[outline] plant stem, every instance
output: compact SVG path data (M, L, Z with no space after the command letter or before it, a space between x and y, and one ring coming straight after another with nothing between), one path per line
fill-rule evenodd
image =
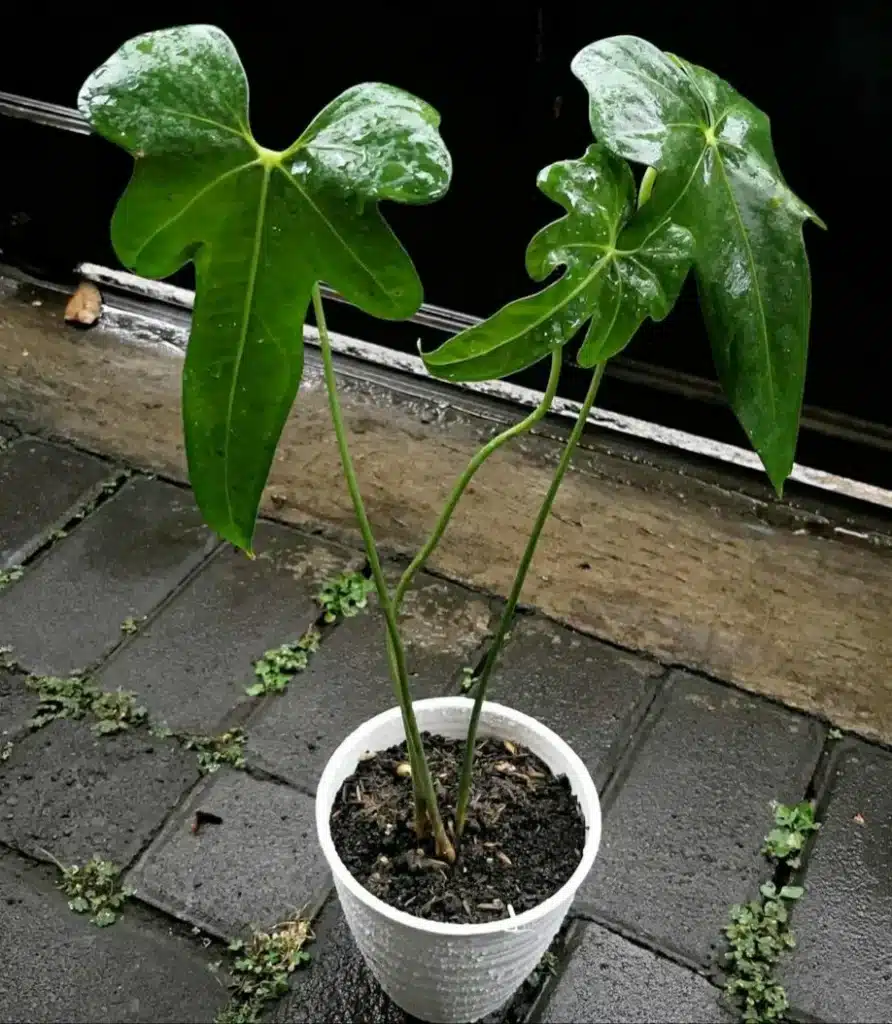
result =
M514 616L519 598L541 534L561 483L570 463L573 452L583 431L596 396L606 363L597 364L575 424L568 438L552 480L534 523L494 638L477 681L474 702L467 734L457 802L455 827L457 836L460 841L465 824L470 795L478 725L488 683Z
M494 437L476 453L453 487L432 532L427 541L413 559L402 575L395 590L393 601L396 614L398 614L404 597L415 575L423 566L443 536L458 503L471 480L483 463L500 447L513 438L529 430L546 415L550 408L557 390L562 362L562 350L556 350L552 355L551 369L546 389L539 404L527 417Z
M422 803L435 838L437 854L452 862L455 858L455 851L445 831L439 811L434 787L413 708L403 645L399 634L395 610L391 600L350 454L338 396L330 342L326 324L320 289L317 282L313 287L312 298L320 344L326 388L343 471L365 547L380 605L385 618L388 640L388 656L393 667L394 685L403 720L412 773L412 782L416 795L416 819Z

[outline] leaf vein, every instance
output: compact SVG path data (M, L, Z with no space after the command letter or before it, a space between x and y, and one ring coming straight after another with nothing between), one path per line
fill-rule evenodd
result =
M137 259L156 238L174 224L192 207L202 198L228 178L235 175L248 168L257 165L260 161L254 160L227 171L220 175L195 193L184 206L171 217L160 225L140 246L135 258Z
M480 355L488 355L514 342L519 338L540 326L553 314L558 305L551 307L537 319L517 332L504 339L497 345ZM612 259L608 254L596 263L589 274L584 277L578 286L574 288L560 305L565 306L573 299L577 297L597 276L605 264ZM458 362L466 362L466 359L459 359ZM481 357L473 355L472 360ZM449 363L443 363L438 365L449 365ZM521 298L518 302L524 302ZM586 316L586 320L591 318Z
M253 140L242 130L236 129L217 121L184 111L178 110L174 108L162 107L160 109L164 112L190 120L208 125L233 135L241 139L249 144L253 144Z
M770 354L767 321L754 256L747 232L738 208L725 167L720 155L717 150L716 157L716 162L721 171L738 226L749 265L761 326L760 336L765 353L770 402L772 407L776 409L776 391Z
M235 521L230 490L230 443L232 432L232 418L238 382L245 350L260 258L270 175L269 168L265 168L261 185L252 254L248 277L240 332L227 407L225 431L223 469L224 481L224 492L230 524Z
M334 238L340 243L342 247L349 255L365 272L384 295L388 294L386 290L375 275L373 269L369 267L349 245L344 238L313 200L309 194L301 185L298 180L283 167L278 165L280 170L287 180L291 183L329 230Z

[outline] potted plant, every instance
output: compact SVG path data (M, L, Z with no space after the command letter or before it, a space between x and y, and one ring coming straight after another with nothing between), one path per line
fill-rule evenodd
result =
M190 479L205 520L218 534L250 554L255 521L275 449L301 380L304 317L314 307L333 427L383 617L397 705L348 735L325 767L317 792L318 834L357 944L386 991L404 1010L429 1021L474 1021L504 1003L545 952L594 860L601 832L598 796L585 766L562 740L534 719L486 701L487 686L511 623L535 547L592 407L606 363L629 343L643 320L668 315L692 266L722 388L779 493L792 467L804 383L811 287L801 224L817 217L787 188L773 155L767 118L719 77L634 37L615 37L585 47L571 66L588 92L595 142L581 158L552 164L539 174L538 187L567 212L533 236L525 257L531 278L550 283L423 356L430 373L455 382L501 378L547 358L552 368L542 401L530 415L483 446L456 482L432 532L392 592L387 585L350 456L319 285L323 279L361 310L393 320L413 315L423 295L413 264L379 213L380 200L425 204L447 190L452 169L433 108L399 89L379 84L356 85L330 103L287 150L266 150L249 133L246 77L232 44L218 28L191 26L146 34L128 42L85 82L78 106L96 130L134 155L135 173L113 216L112 238L121 261L145 277L165 277L192 259L196 269L196 301L183 375L183 416ZM565 347L585 328L575 361L591 372L590 384L535 521L473 696L412 702L399 618L401 602L416 573L437 545L468 482L492 452L545 416L556 393ZM627 160L643 169L638 183Z

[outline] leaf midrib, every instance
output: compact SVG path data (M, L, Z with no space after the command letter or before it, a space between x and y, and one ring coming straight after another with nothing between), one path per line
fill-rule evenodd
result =
M609 339L610 335L614 328L619 315L619 311L621 307L624 293L624 280L621 273L617 273L617 287L616 298L610 323L607 329L602 336L605 341ZM596 358L590 365L594 366L599 362ZM582 356L585 345L580 352Z
M777 411L777 399L768 336L768 329L760 283L757 276L754 256L748 234L740 214L721 153L721 145L724 140L716 140L716 144L711 147L707 144L698 161L697 167L701 163L707 148L713 148L715 155L716 163L721 172L728 198L734 214L745 250L755 294L761 326L759 334L764 352L770 403L773 410ZM734 108L734 102L731 103L717 116L711 103L701 89L696 79L689 71L686 61L682 67L685 76L705 104L714 138L721 124ZM685 194L693 179L693 175L684 189ZM731 146L739 151L746 152L739 147Z
M722 173L722 177L728 194L730 204L733 209L745 250L758 309L761 328L759 334L764 352L770 403L772 408L777 412L777 398L770 349L768 339L768 328L762 296L761 287L756 270L754 255L746 229L734 198L734 194L722 158L716 146L716 162Z
M231 425L238 382L247 341L248 331L252 310L261 250L269 184L271 173L269 166L265 166L261 186L258 204L252 255L247 284L240 333L226 413L223 467L225 497L229 522L234 524L236 522L232 506L230 487L230 455Z

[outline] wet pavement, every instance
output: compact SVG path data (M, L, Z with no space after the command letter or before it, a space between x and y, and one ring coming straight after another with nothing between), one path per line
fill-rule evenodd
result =
M226 1004L226 942L303 914L315 918L311 958L267 1016L280 1022L406 1022L367 972L345 926L314 836L314 781L340 738L354 725L391 704L380 618L373 609L323 630L321 646L282 694L248 697L253 662L273 646L296 640L320 618L314 596L325 578L363 565L362 553L282 525L262 523L253 562L216 543L202 524L186 489L3 427L0 457L0 570L24 566L0 593L0 692L0 1021L212 1021ZM515 627L490 695L536 716L563 735L583 757L604 796L605 824L601 852L552 958L492 1022L734 1021L740 1013L722 1000L723 928L732 903L754 899L773 869L759 851L772 822L772 803L815 799L822 827L807 849L800 877L807 891L792 913L798 944L778 971L791 999L793 1020L892 1022L892 754L776 703L597 641L530 612ZM480 664L499 601L430 575L422 575L407 607L409 654L417 696L458 693L464 668ZM38 699L25 683L29 675L87 674L103 691L131 690L151 721L101 736L90 714L28 730ZM68 909L52 862L81 863L94 855L116 862L134 893L116 924L102 930ZM163 723L177 733L211 735L243 729L246 766L201 774L196 752L158 728Z

